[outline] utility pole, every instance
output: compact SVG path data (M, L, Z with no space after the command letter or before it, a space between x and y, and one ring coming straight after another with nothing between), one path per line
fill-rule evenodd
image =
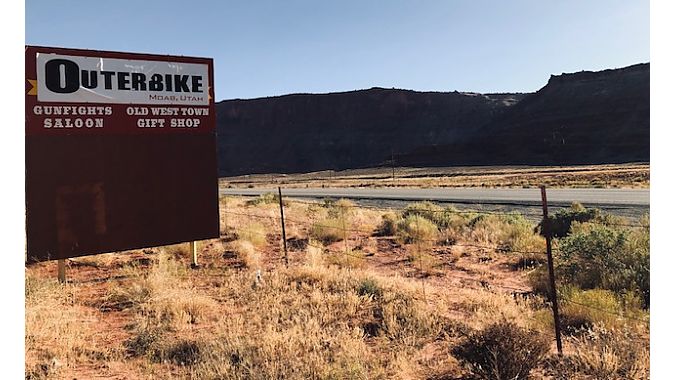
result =
M394 184L395 178L395 166L394 161L393 148L391 148L391 158L392 176L392 180Z

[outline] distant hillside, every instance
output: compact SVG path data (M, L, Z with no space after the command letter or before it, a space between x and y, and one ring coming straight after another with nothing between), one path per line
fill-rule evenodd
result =
M546 86L532 94L485 94L450 92L420 92L383 88L328 94L298 94L267 98L223 101L217 104L217 122L219 145L219 170L221 175L278 172L285 173L378 166L388 163L393 153L397 165L441 166L465 165L607 163L649 160L649 64L640 64L621 69L552 76Z

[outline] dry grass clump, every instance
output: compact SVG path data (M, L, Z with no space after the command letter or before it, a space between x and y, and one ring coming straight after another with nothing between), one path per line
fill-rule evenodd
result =
M537 309L540 307L541 301L537 299L527 300L523 300L515 299L512 295L493 292L485 289L468 289L464 288L457 291L457 307L466 312L470 318L466 318L468 326L477 329L492 323L497 323L502 320L506 319L515 323L524 328L534 328L538 322L534 318Z
M254 222L245 225L237 229L237 235L240 240L244 240L249 242L256 247L261 247L267 244L267 228L260 223Z
M581 329L588 329L595 325L599 325L605 327L613 327L617 325L619 321L618 315L621 313L621 306L614 294L609 291L600 289L582 290L572 288L561 291L566 294L562 298L561 313L561 320L562 328L572 333Z
M422 247L414 247L409 253L408 258L414 268L416 268L421 274L426 275L432 275L438 273L438 268L441 266L442 262L439 258Z
M176 338L167 326L150 324L145 321L139 323L136 327L134 336L130 339L124 342L127 353L133 357L144 357L153 363L160 363L165 364L170 363L182 366L187 366L195 364L200 360L200 353L207 340L205 339L198 340L182 338Z
M309 233L310 237L325 244L330 244L344 239L346 234L347 224L346 220L339 218L329 218L318 221L312 224Z
M223 279L224 283L219 287L227 301L227 307L222 307L223 317L209 328L209 334L171 340L166 332L146 328L143 338L131 344L156 361L181 362L188 366L191 376L207 379L331 378L393 378L398 369L385 357L376 353L382 349L393 350L403 361L411 360L414 351L437 338L442 328L437 315L420 299L417 288L409 286L404 279L386 279L357 270L349 271L341 268L303 265L273 272L266 276L261 286L252 288L248 276L238 273ZM378 348L369 346L364 336L378 338L373 342Z
M217 307L217 303L213 300L192 288L186 280L187 276L186 270L184 265L172 259L166 253L160 253L156 261L149 270L143 271L139 268L133 269L128 269L132 282L112 284L107 293L100 302L101 310L134 308L145 319L168 325L196 324L205 321Z
M161 248L161 252L167 256L177 259L183 257L185 257L190 254L189 251L189 245L186 243L181 243L177 244L169 245Z
M313 268L317 268L323 266L325 262L324 257L323 250L320 246L316 245L312 245L308 244L306 250L304 261L304 265Z
M623 328L628 324L635 325L633 321L623 317L627 316L635 319L645 317L647 313L642 311L640 297L631 293L621 297L610 291L601 289L582 290L574 287L566 286L560 290L560 319L562 328L565 333L574 334L587 330L600 328L605 329L614 329ZM545 313L543 309L542 313L546 316L547 324L553 328L553 320L550 313Z
M25 286L25 344L26 378L35 379L56 377L65 369L93 360L108 360L114 353L105 350L99 349L88 333L90 329L89 324L95 322L95 316L74 302L73 287L60 284L54 279L45 280L26 275Z
M356 250L348 249L347 252L343 251L341 252L337 251L328 253L325 257L326 257L326 263L330 265L336 265L342 268L348 268L352 269L359 268L363 268L367 265L365 261L366 257L364 253L360 250Z
M110 286L105 294L97 303L97 305L101 311L122 310L137 306L147 301L151 297L152 289L143 281L135 281L126 286Z
M472 240L485 244L497 244L498 248L504 251L539 252L545 252L545 241L543 237L535 233L534 226L530 223L520 214L513 213L509 215L480 215L474 218L470 223L471 231L469 235Z
M460 345L453 349L454 355L466 363L471 373L482 379L491 380L527 380L532 369L538 367L548 352L550 344L547 339L535 331L529 331L505 319L497 323L491 324L479 331L473 333Z
M240 239L235 241L231 243L231 246L235 252L238 258L246 268L255 269L259 269L261 266L261 255L250 241Z
M147 302L143 304L140 313L147 318L155 320L159 324L167 324L177 326L203 323L212 319L216 313L218 307L218 303L210 297L202 294L195 289L178 287L173 289L166 289L162 292L154 295Z
M140 312L146 319L154 319L162 323L179 325L200 323L207 319L217 308L217 304L214 300L192 288L187 282L181 280L186 277L185 266L160 254L158 261L144 280L150 290L150 297L140 305Z
M116 265L116 263L120 258L121 255L117 253L109 253L105 254L100 254L93 256L86 256L75 258L69 259L70 265L77 266L88 266L96 268L110 268Z
M374 368L374 360L358 329L327 330L312 320L303 326L295 324L283 329L270 328L255 335L246 333L247 323L239 319L227 325L222 325L218 336L207 345L207 349L195 350L198 354L189 357L198 360L189 371L193 377L203 379L307 379L311 378L324 379L383 378L382 373L377 377L378 368Z
M95 307L104 312L115 311L119 311L135 307L144 302L149 298L152 290L147 278L147 271L146 266L160 260L167 261L170 255L167 249L164 248L159 250L159 255L150 255L134 261L121 262L116 265L121 280L113 281L108 282L104 293L102 296L86 302L87 305ZM121 286L123 280L125 285ZM130 279L128 282L124 279ZM173 245L171 248L175 249Z
M593 331L588 331L584 335L567 339L565 346L569 353L560 359L553 359L550 364L553 372L557 378L575 379L586 379L590 378L604 380L628 379L637 380L644 380L649 378L650 368L650 362L649 341L645 340L628 330L614 330L598 329Z
M370 328L378 335L386 337L395 344L399 344L403 350L420 348L426 343L437 338L441 332L443 327L438 315L430 311L426 305L415 297L409 294L388 289L380 297L373 314L375 325Z

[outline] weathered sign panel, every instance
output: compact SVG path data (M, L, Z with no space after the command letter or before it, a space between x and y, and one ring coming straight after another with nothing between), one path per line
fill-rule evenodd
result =
M42 261L219 237L219 228L215 111L213 99L213 64L212 59L27 46L26 51L26 220L28 261Z

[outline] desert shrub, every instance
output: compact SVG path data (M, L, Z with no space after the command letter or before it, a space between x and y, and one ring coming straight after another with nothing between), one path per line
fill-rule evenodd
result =
M561 326L563 330L569 333L575 333L581 330L594 328L592 327L596 326L614 327L618 322L618 316L622 311L622 307L617 297L613 292L601 289L581 290L577 288L568 286L562 288L560 292L561 304L560 316Z
M196 364L199 360L200 356L200 348L197 342L180 339L175 338L166 325L149 325L145 323L140 323L135 328L131 337L123 343L128 354L133 357L147 357L151 362L160 363L172 363L184 366Z
M482 379L492 379L499 380L512 379L516 380L527 379L531 370L539 365L549 350L550 344L541 334L522 328L510 321L505 320L501 322L492 324L480 331L470 334L466 341L453 350L454 355L466 363L471 373Z
M428 201L422 202L417 202L407 205L402 214L402 218L406 218L410 216L418 216L423 217L430 221L434 221L436 217L435 214L442 212L443 208L433 203Z
M508 252L512 251L527 252L545 252L545 239L537 235L532 225L523 215L516 213L511 213L506 215L480 215L470 220L469 225L471 229L471 237L475 240L482 242L497 244L501 250Z
M398 224L401 219L399 216L394 213L386 213L381 216L383 220L377 229L377 234L380 236L394 236L397 232L397 228Z
M550 295L549 274L547 265L542 265L528 273L528 282L531 287L535 293L543 296L549 299Z
M578 202L574 202L569 209L558 210L550 219L549 224L550 232L549 232L552 237L566 237L570 232L573 222L579 222L577 223L587 222L598 218L601 214L599 209L591 208L593 209L588 209Z
M440 229L450 228L455 229L459 229L467 225L469 219L463 214L458 211L455 207L451 206L444 208L428 201L418 202L407 205L402 214L403 219L410 216L421 216L432 222Z
M490 243L488 244L504 245L503 238L505 233L504 230L509 227L498 216L490 215L483 215L475 218L471 221L471 227L470 238L475 241L485 244Z
M151 326L144 324L136 326L133 332L132 337L125 341L123 344L129 354L136 357L141 356L150 356L154 348L158 343L166 332L168 328L161 326Z
M640 293L645 307L649 307L649 276L650 270L649 239L645 230L632 231L622 228L615 228L598 224L574 225L569 236L560 240L556 271L557 275L563 282L575 285L583 289L589 289L598 288L611 290L618 293L636 290Z
M160 348L155 354L154 357L158 359L158 362L169 362L183 366L197 364L201 359L201 354L202 350L200 347L199 343L191 340L178 340Z
M545 252L546 248L545 239L537 234L534 229L533 225L525 219L523 215L519 214L509 214L511 215L501 216L504 224L500 238L501 242L506 250L511 251L534 252Z
M346 234L345 230L347 227L345 220L337 218L326 218L328 219L321 220L312 224L309 233L311 237L325 244L330 244L342 240Z
M412 214L414 215L409 215L400 220L397 226L397 232L400 239L406 243L419 243L432 241L438 239L439 232L437 226L432 222L423 216Z
M255 222L246 225L238 229L237 234L238 238L249 242L255 246L258 247L265 245L267 242L266 238L267 236L267 232L266 228L262 224Z
M321 206L315 203L308 203L307 206L306 210L306 214L308 218L312 219L316 218L319 214L321 210Z
M325 200L324 205L327 209L327 213L329 218L333 218L337 219L344 218L348 218L352 215L354 210L356 206L355 203L349 200L342 198L334 201L332 200Z
M378 298L382 296L383 290L374 279L370 278L365 278L361 280L357 289L357 293L361 296L369 296L374 298Z
M545 252L529 251L521 251L518 255L514 257L514 260L511 264L514 269L528 270L532 269L537 268L547 263L547 258Z
M269 204L279 204L279 195L271 192L269 192L260 195L252 199L246 201L245 204L247 206L255 206ZM287 200L283 200L283 205L286 206L289 204Z

